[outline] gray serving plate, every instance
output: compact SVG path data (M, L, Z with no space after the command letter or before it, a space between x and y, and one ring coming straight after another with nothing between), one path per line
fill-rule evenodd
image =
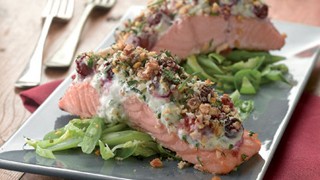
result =
M72 117L58 108L58 101L63 95L72 80L68 77L49 97L43 104L0 149L0 168L26 172L57 176L74 179L187 179L212 179L212 174L199 172L191 167L182 170L177 168L177 162L172 160L165 160L163 168L155 169L149 165L149 159L141 160L133 158L127 160L121 161L110 160L104 161L99 156L83 154L80 150L71 150L55 153L56 160L47 159L37 156L33 150L24 146L24 137L28 137L36 139L41 139L47 132L65 125ZM317 53L314 47L320 42L320 28L285 22L275 21L275 25L281 32L285 32L288 36L285 47L280 51L271 52L288 57L284 62L289 68L291 77L297 84L292 87L279 83L263 86L257 95L253 96L247 96L246 98L254 99L255 103L255 109L251 117L243 123L245 128L257 132L262 143L262 147L258 155L241 165L237 170L221 177L225 180L238 179L248 180L249 179L262 179L266 171L286 127L294 110L313 68L317 58ZM132 7L122 20L137 15L142 7ZM113 43L113 31L98 48L103 48Z

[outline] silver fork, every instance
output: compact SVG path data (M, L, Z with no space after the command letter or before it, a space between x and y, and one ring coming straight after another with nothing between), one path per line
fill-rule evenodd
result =
M64 43L57 51L53 56L53 57L46 62L46 66L49 67L56 67L65 68L70 66L76 49L80 38L83 27L89 15L93 9L98 8L109 9L113 7L116 2L116 0L88 0L86 4L85 9L79 21L74 29L68 37Z
M43 11L42 18L46 18L45 19L42 30L36 46L27 65L18 79L15 84L16 87L21 88L27 88L36 86L40 84L41 79L42 65L43 51L45 43L46 38L52 22L55 19L64 20L64 21L68 20L72 17L74 4L74 0L48 0L48 1Z

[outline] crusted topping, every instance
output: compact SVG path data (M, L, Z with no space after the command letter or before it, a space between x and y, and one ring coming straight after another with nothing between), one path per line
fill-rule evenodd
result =
M157 54L153 52L149 52L142 48L129 45L125 46L121 44L118 44L96 54L90 53L86 53L79 56L76 61L79 66L77 75L75 81L84 81L91 80L96 88L100 90L100 94L104 94L109 97L102 100L110 99L105 108L110 112L106 115L110 119L110 113L114 112L118 118L120 110L116 110L121 107L120 103L116 104L114 99L110 98L110 93L115 95L116 100L134 94L147 103L157 116L160 122L167 127L168 131L176 133L182 139L195 147L209 149L214 148L230 148L230 141L233 146L242 139L243 128L233 104L230 98L227 94L220 96L215 90L211 81L199 81L196 76L188 75L179 65L179 60L168 52ZM83 73L84 68L89 73Z
M116 32L117 41L123 43L132 44L135 46L140 46L149 50L153 47L158 39L174 22L179 20L182 16L206 15L207 16L223 16L226 20L232 15L240 17L256 18L265 19L268 15L268 6L260 0L153 0L148 3L147 9L143 11L140 15L133 20L126 21L123 28Z

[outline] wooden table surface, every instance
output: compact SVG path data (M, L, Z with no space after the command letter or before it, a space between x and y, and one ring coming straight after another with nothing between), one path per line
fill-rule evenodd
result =
M0 0L0 80L1 84L0 91L0 146L8 140L30 115L30 114L23 106L18 93L22 90L14 88L14 83L27 63L35 45L42 27L41 13L46 1L32 0L17 1L7 0ZM129 7L133 5L144 5L147 0L118 0L116 6L109 12L94 11L90 16L84 28L78 48L76 53L93 50L102 40L109 31L113 29L118 22L120 17L124 14ZM278 19L307 24L316 26L320 26L320 5L319 0L282 0L265 0L270 6L270 16L275 19ZM76 0L73 17L68 23L54 22L49 32L45 47L44 56L44 61L51 57L57 48L58 48L77 22L84 8L84 1ZM0 179L14 179L33 180L38 179L55 180L60 178L12 171L0 169ZM320 63L318 62L312 74L305 91L320 95ZM53 70L43 69L43 74L42 83L64 78L72 71L73 67L66 70Z

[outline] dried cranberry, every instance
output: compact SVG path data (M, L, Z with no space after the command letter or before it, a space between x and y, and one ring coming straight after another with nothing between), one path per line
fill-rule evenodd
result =
M139 46L144 47L142 48L150 49L148 48L149 46L149 34L145 33L143 33L138 37L139 39Z
M93 71L93 69L88 66L84 61L87 56L88 55L84 54L83 55L76 59L76 69L77 73L85 77L86 76L92 73Z
M214 4L214 3L218 3L218 0L209 0L208 2L210 6Z
M104 70L105 75L106 73L106 78L107 80L111 80L112 79L114 74L112 70L111 65L110 63L107 63L103 66L105 67Z
M160 23L162 17L162 13L159 12L149 17L148 20L149 25L152 26L156 25Z
M142 33L139 35L133 35L129 36L129 37L126 41L127 44L130 44L136 47L137 46L139 46L148 50L151 50L155 44L156 40L156 36L148 33Z
M200 89L200 94L202 97L206 97L211 93L212 89L212 87L205 85L203 85Z
M231 0L231 5L234 5L238 3L240 1L238 0Z
M253 11L256 16L261 19L265 19L268 15L268 6L264 4L259 6L254 6L254 7Z
M234 138L236 137L238 133L243 132L243 127L240 121L236 118L231 118L233 119L228 119L225 124L225 136L229 138ZM239 126L238 128L236 125L236 124Z
M224 113L220 113L218 116L219 121L220 120L224 120L226 118L226 114Z
M233 102L232 102L230 97L228 95L224 94L221 98L221 101L223 105L227 105L231 108L235 107L234 106Z
M180 67L175 60L171 57L166 57L162 59L161 59L159 63L160 63L162 69L167 68L165 69L171 70L175 72L177 72L181 69L181 65Z
M223 16L225 20L228 20L230 18L231 14L231 5L222 5L220 9L220 12Z
M130 44L136 47L137 46L139 46L140 42L140 38L139 40L138 36L134 35L131 35L131 37L130 35L126 41L127 44Z
M139 35L139 46L140 46L147 49L147 50L151 50L155 44L156 42L156 40L157 38L155 34L145 33L141 33L141 35Z
M195 119L194 118L190 118L187 116L185 116L183 120L183 125L185 130L189 132L191 127L191 126L195 124Z

